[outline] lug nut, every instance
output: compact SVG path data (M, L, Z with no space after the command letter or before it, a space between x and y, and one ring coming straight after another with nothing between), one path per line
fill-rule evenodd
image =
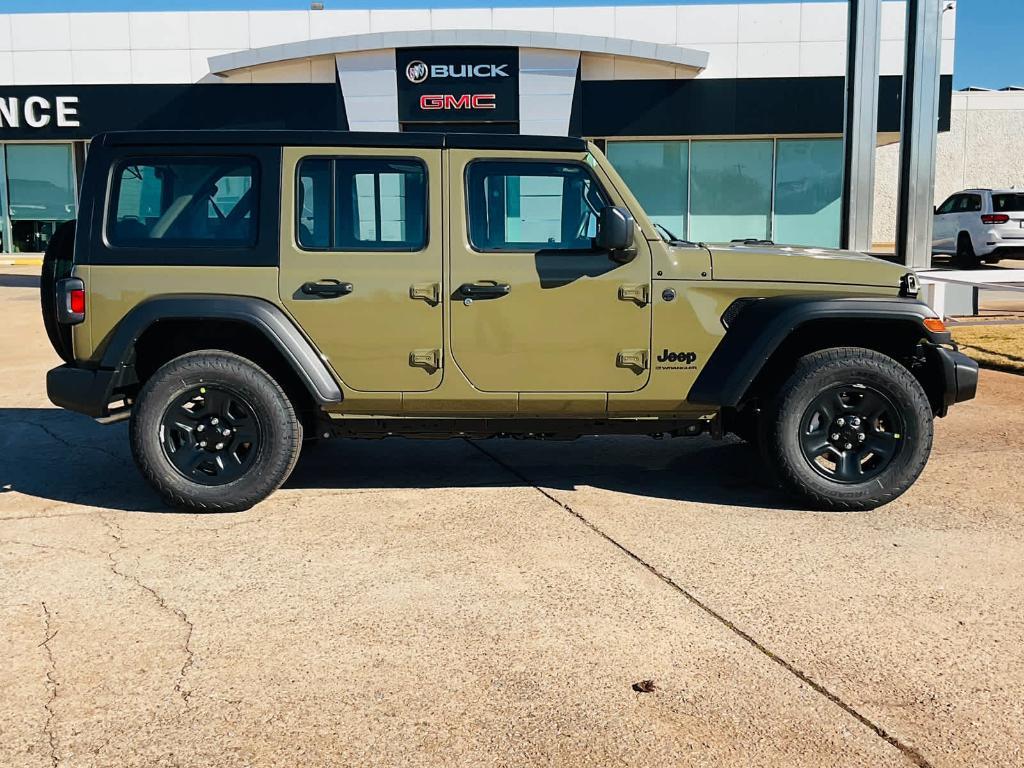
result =
M845 424L845 420L843 417L839 417L836 421L837 425L840 426L844 426Z
M197 432L201 432L204 431L205 427L205 425L201 424L197 426Z
M859 433L858 436L858 440L862 442L866 439L866 435L863 433Z
M850 450L848 449L852 449L852 444L848 442L846 443L845 444L845 449Z
M207 442L204 440L199 442L199 447L204 448L207 446Z
M219 419L215 417L214 416L211 420L211 424L215 426L219 424Z
M840 439L840 435L838 433L834 433L830 436L832 440L837 441Z
M215 450L221 450L223 449L225 444L222 442L220 442L215 445Z
M223 429L225 430L222 430L221 434L226 437L230 435L232 430L228 429Z

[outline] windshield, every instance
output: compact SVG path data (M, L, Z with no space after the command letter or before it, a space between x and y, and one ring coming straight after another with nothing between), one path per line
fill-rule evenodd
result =
M993 195L993 212L1020 212L1024 211L1024 192L1019 193L999 194Z

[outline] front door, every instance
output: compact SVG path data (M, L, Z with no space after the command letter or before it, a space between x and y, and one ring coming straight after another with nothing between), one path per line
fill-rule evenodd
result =
M961 199L961 195L954 195L947 199L942 205L937 208L933 221L933 251L947 253L955 250L955 242L954 231L957 221L956 209Z
M443 326L440 288L443 250L441 215L441 150L340 148L285 148L283 160L281 262L279 290L284 305L311 338L343 383L350 389L371 392L425 391L436 388L441 380Z
M651 325L651 251L637 228L635 258L622 264L592 246L598 210L604 205L621 204L595 165L582 152L576 160L540 158L520 152L450 150L450 281L446 291L450 307L451 356L472 384L482 391L551 392L628 392L642 388L648 379Z

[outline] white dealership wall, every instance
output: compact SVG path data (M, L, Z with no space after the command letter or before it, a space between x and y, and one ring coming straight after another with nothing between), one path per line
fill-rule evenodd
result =
M459 29L529 31L626 39L662 45L695 48L710 53L709 66L698 74L682 73L703 78L745 78L843 75L845 65L846 11L844 3L792 2L763 4L368 10L0 14L0 85L199 82L209 75L209 58L241 50L333 37L381 32ZM233 78L282 82L334 81L332 57L313 57L232 74ZM589 79L662 78L676 70L651 63L617 62L610 55L584 55L583 76ZM902 73L905 3L886 1L883 5L881 74ZM942 73L952 73L956 11L944 14Z

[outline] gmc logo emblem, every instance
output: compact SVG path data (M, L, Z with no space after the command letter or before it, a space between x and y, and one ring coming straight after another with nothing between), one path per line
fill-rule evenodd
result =
M453 94L426 94L419 97L419 105L422 110L461 110L468 109L491 110L496 109L495 101L496 95L492 93L483 93L481 94L462 94L457 96Z

